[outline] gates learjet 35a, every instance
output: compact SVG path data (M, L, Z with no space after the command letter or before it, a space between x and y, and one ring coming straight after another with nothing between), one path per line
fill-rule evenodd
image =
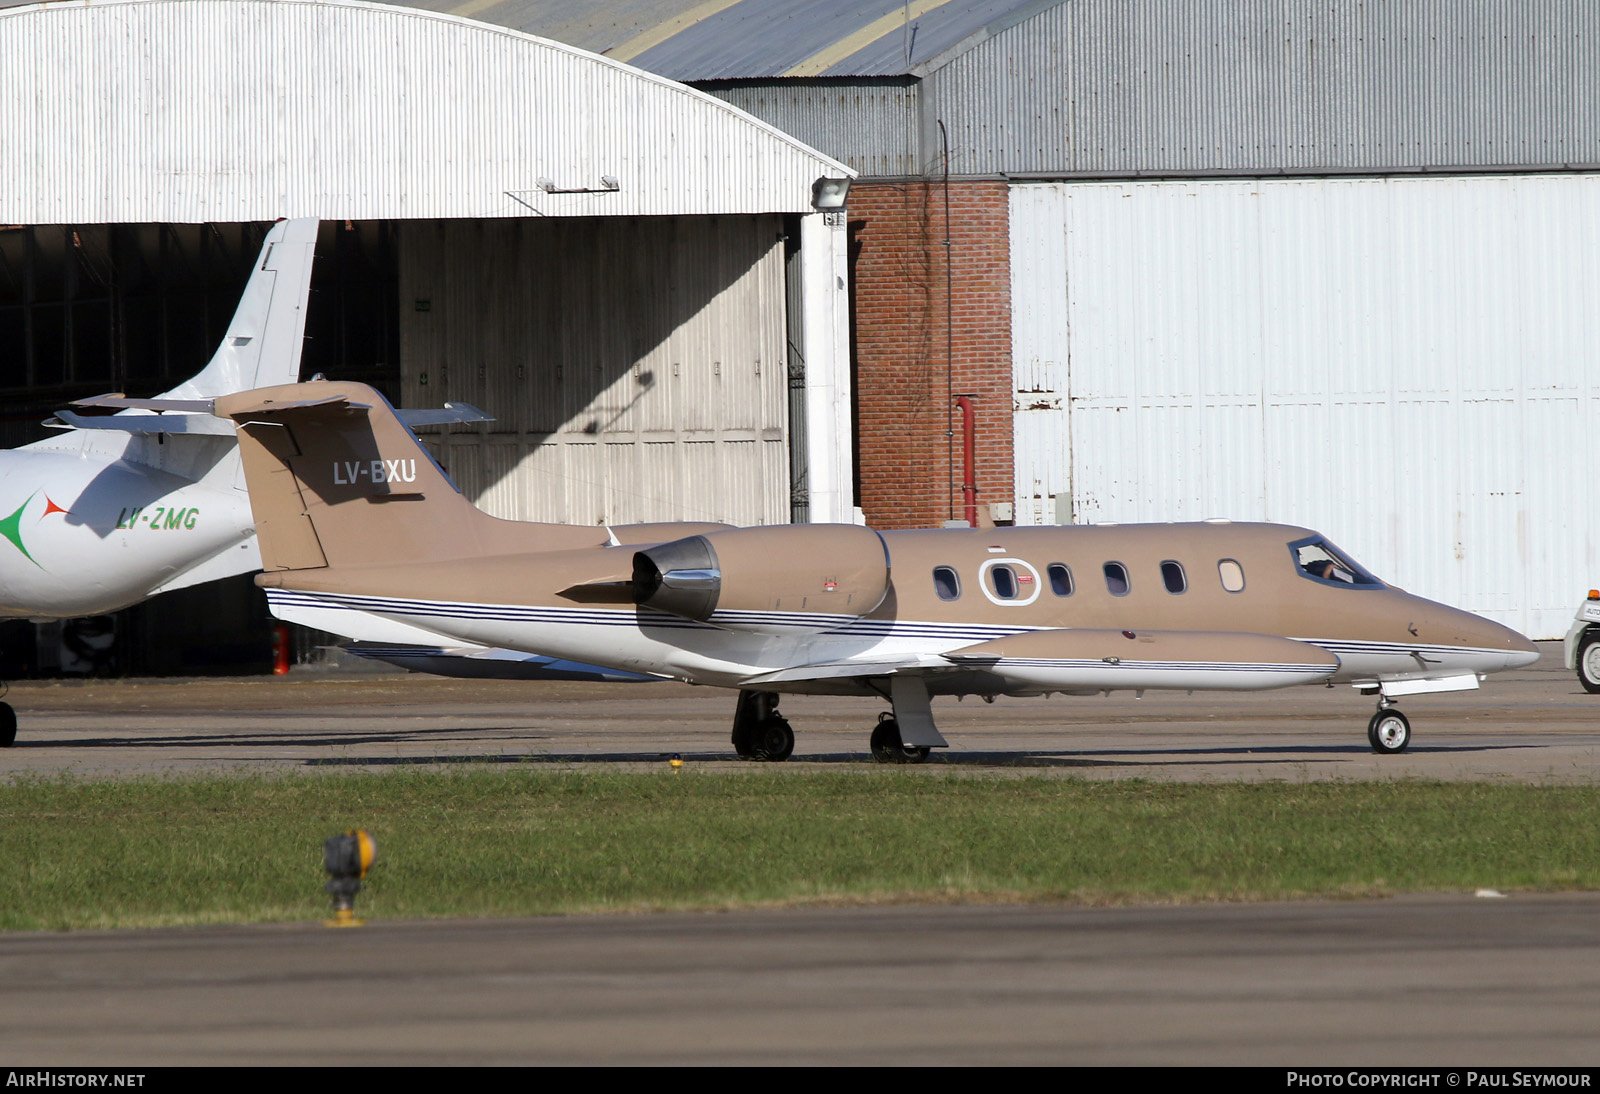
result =
M1484 674L1529 664L1538 657L1530 641L1503 626L1386 586L1309 528L1228 523L877 532L848 524L736 528L712 524L661 524L595 528L506 521L481 512L456 490L376 390L354 383L312 382L218 397L213 412L236 422L265 571L256 578L279 616L360 638L394 641L450 639L556 657L664 678L739 689L732 743L742 757L781 761L793 751L794 735L776 707L779 692L879 695L891 703L870 738L879 760L917 761L946 743L932 720L931 696L1089 694L1114 690L1254 690L1313 683L1347 683L1380 696L1368 739L1379 753L1399 753L1409 744L1410 726L1392 702L1401 695L1475 688Z

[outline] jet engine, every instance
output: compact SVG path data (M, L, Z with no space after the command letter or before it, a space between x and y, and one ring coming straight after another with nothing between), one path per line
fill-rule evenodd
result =
M885 599L889 588L888 551L881 537L872 530L853 525L796 525L719 531L688 537L638 551L634 556L632 590L636 604L693 620L741 630L779 631L830 627L871 612Z

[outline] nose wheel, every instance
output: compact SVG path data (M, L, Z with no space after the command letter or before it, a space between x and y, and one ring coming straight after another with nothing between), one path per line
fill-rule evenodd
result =
M1374 751L1383 755L1396 755L1405 751L1410 743L1411 731L1408 719L1397 709L1392 707L1381 707L1369 721L1368 732L1369 742Z

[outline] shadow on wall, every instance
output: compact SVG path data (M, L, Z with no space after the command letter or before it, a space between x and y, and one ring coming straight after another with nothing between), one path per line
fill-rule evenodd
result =
M698 479L703 490L747 499L756 519L762 519L762 492L774 445L783 453L787 383L782 218L776 215L662 218L590 218L415 222L402 225L399 233L401 362L406 405L435 406L447 400L471 402L496 418L492 424L434 434L435 450L464 491L501 516L579 521L702 518L681 483ZM722 481L703 481L713 467Z

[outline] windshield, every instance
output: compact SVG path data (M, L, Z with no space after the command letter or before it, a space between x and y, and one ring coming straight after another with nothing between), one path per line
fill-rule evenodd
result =
M1289 547L1299 574L1303 577L1324 584L1342 587L1360 587L1373 588L1382 587L1382 582L1357 564L1323 537L1316 536L1290 543Z

